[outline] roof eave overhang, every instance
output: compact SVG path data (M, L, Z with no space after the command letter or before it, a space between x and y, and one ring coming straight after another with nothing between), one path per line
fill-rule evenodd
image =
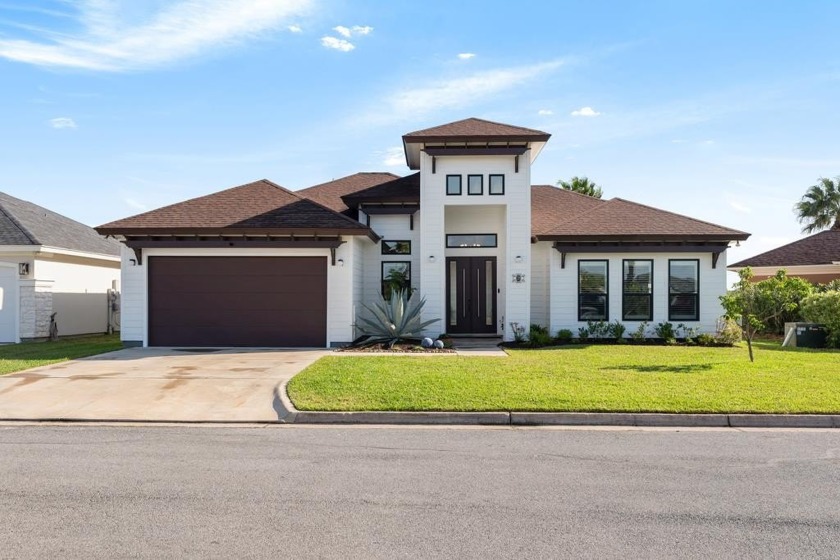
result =
M427 143L472 143L525 142L530 143L528 147L531 151L531 161L534 161L550 138L551 134L498 135L453 136L449 135L440 136L430 135L416 136L406 135L402 137L407 166L412 170L420 170L420 157L421 147Z
M746 240L751 234L738 232L732 234L724 235L684 235L672 234L650 235L590 235L584 236L578 235L536 234L532 235L538 241L545 241L579 243L638 243L642 242L651 243L661 242L676 243L682 242L689 243L705 242L710 243L726 243Z
M99 227L94 229L101 235L120 236L127 238L133 236L192 236L197 235L220 236L285 236L292 237L299 236L310 237L343 235L356 236L365 235L375 242L379 241L379 236L372 230L366 227L352 228L220 228L202 227L186 228L182 227L176 228L150 228Z

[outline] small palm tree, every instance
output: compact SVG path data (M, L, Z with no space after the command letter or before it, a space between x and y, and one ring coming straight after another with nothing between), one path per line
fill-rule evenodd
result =
M840 176L834 179L820 178L819 183L810 187L800 201L794 206L800 223L804 223L803 233L813 233L827 228L840 229Z
M600 199L603 193L602 188L590 180L586 176L582 177L574 176L568 181L561 180L556 183L562 188L596 198Z

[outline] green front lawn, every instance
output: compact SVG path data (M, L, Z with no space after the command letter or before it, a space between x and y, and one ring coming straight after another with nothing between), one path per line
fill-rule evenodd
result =
M0 375L6 374L36 367L117 350L123 348L118 335L97 336L63 339L53 342L37 342L0 346Z
M536 350L511 350L508 358L438 356L434 357L324 357L292 379L288 387L289 396L299 410L510 411L598 411L645 412L840 413L840 351L814 351L783 349L776 342L758 342L755 363L749 363L746 348L715 348L671 346L573 346Z

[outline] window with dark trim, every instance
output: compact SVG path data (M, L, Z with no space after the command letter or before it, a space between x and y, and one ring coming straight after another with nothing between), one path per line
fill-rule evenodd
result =
M462 175L446 175L446 195L462 195Z
M649 321L653 320L652 296L653 260L635 260L625 259L623 263L622 292L622 320L629 321Z
M669 321L699 321L699 259L671 259L669 263L669 286L668 315Z
M382 295L388 301L395 290L411 290L411 263L408 261L385 261L381 263L381 281Z
M493 248L497 247L497 234L446 234L446 248Z
M505 195L505 176L502 174L490 174L489 177L489 184L488 189L489 195Z
M584 321L608 320L609 315L608 302L608 260L578 260L579 287L578 304L578 321Z
M381 245L381 255L406 255L411 254L411 240L382 240Z
M468 195L483 195L483 175L468 175Z

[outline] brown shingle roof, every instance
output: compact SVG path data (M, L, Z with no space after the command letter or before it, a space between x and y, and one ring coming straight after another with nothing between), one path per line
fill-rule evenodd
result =
M557 221L548 214L548 210L540 205L535 206L532 197L532 224L540 223L540 231L534 234L543 239L589 240L608 239L660 240L667 239L689 239L744 240L749 237L747 233L685 216L618 198L607 200L573 216L569 219Z
M408 133L403 136L404 142L409 143L418 142L441 141L456 139L495 140L510 139L524 141L547 141L551 135L542 131L475 118L468 118L450 123Z
M415 202L419 203L420 199L420 172L399 178L371 187L345 195L342 197L349 206L354 206L360 203L369 202Z
M335 211L348 215L354 215L342 199L343 196L353 193L399 178L399 176L389 172L362 172L296 191L299 195L312 200Z
M99 226L96 230L103 234L121 234L125 235L156 232L239 231L246 233L256 230L308 233L339 231L343 233L370 234L370 230L357 222L330 209L264 179L208 195L200 197Z
M752 267L775 267L798 266L829 264L840 261L840 229L831 229L810 236L730 265L729 268Z
M570 220L576 216L607 203L605 201L578 193L548 185L533 185L531 192L532 220L532 236L548 235L557 225Z

